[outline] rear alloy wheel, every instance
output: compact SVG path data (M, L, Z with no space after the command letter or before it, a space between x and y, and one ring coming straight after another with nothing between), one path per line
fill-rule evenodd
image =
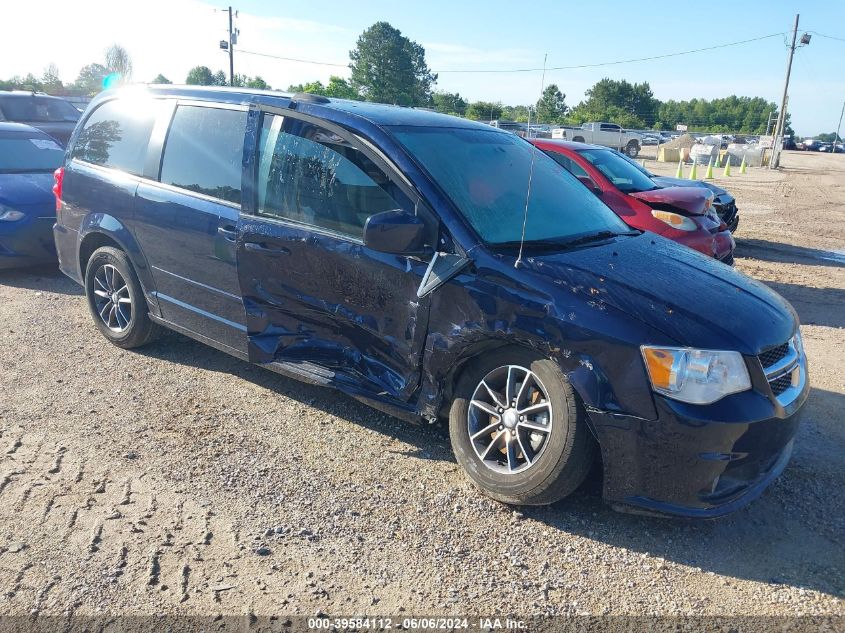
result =
M129 293L128 285L116 267L110 264L104 264L97 269L94 276L94 299L96 312L104 324L112 331L119 334L125 331L130 326L132 315L132 299Z
M568 495L583 482L593 461L596 445L587 427L585 411L558 364L519 347L509 347L491 352L471 362L461 375L450 412L450 436L456 458L473 482L489 496L507 503L533 505L552 503Z
M154 338L161 329L149 319L146 301L140 283L126 254L115 247L101 247L92 254L87 264L85 274L85 288L90 312L99 330L108 340L122 348L134 348L145 344Z
M625 151L626 155L631 158L635 158L638 156L640 149L637 143L632 142L626 146Z

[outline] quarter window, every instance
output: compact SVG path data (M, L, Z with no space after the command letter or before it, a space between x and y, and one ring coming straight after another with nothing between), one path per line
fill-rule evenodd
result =
M247 117L246 111L197 106L179 105L176 110L165 145L160 178L161 182L237 204L241 202L243 143Z
M151 132L156 116L156 106L147 100L134 101L119 99L114 99L99 106L87 119L72 150L71 157L88 163L121 170L139 176L142 172Z
M399 191L378 166L351 143L333 132L311 124L266 113L264 120L260 150L258 176L258 214L314 226L358 238L362 237L364 224L369 216L375 213L402 207L395 199L404 199Z

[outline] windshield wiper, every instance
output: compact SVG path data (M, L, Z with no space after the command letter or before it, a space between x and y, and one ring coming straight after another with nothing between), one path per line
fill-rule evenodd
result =
M604 230L559 242L560 245L566 247L574 246L594 242L601 241L619 236L629 236L638 235L641 233L634 231L617 232Z
M569 239L550 239L528 240L524 243L526 247L534 248L561 249L579 245L608 239L619 236L629 236L640 235L640 231L631 231L617 232L605 230L576 237ZM490 246L505 248L518 248L520 245L520 239L511 241L494 243Z

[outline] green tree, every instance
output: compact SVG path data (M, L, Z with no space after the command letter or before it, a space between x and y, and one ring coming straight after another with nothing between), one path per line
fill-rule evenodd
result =
M87 95L98 93L103 89L103 79L109 72L106 67L98 63L93 63L85 66L81 69L77 78L73 86L81 93Z
M357 91L352 87L346 79L338 76L331 75L328 83L325 88L325 96L344 99L360 100L361 98Z
M690 131L733 132L749 134L765 134L771 114L773 122L776 118L778 110L776 105L760 97L740 97L732 95L728 97L710 100L700 99L692 99L688 101L678 101L670 100L659 105L657 119L654 125L661 129L674 129L678 123L687 125ZM790 117L787 112L785 134L791 134Z
M131 58L127 50L118 44L114 44L105 50L105 66L110 74L115 73L119 74L123 82L127 82L131 79L133 71L133 67Z
M466 109L465 116L470 119L481 121L488 121L502 118L503 108L501 102L490 102L478 101L469 104Z
M464 116L468 105L466 101L461 97L459 93L439 92L434 92L432 96L432 101L435 110L442 113Z
M503 107L500 117L504 119L523 123L528 122L529 116L529 106L525 105L521 105L511 106L507 105ZM536 117L536 112L532 112L531 120L533 121Z
M355 50L350 51L351 87L366 100L401 105L426 105L431 103L432 86L438 77L430 71L425 60L425 52L422 46L402 35L400 31L386 22L378 22L359 35Z
M164 75L160 73L150 82L153 84L172 84L172 82L166 77Z
M271 88L269 84L259 76L253 77L248 77L244 85L249 88L269 90Z
M210 69L206 66L196 66L190 70L186 78L185 83L189 85L214 85L215 78Z
M226 74L223 70L218 70L213 76L211 85L222 86L228 86L230 82Z
M655 99L648 83L632 84L625 80L616 80L605 78L595 84L585 92L586 100L580 103L577 108L580 112L577 116L582 119L581 114L587 115L585 120L610 120L626 127L650 127L657 118L659 101ZM624 118L625 122L611 118L611 111L616 118Z
M538 121L545 123L557 123L563 120L568 110L565 100L565 95L561 92L556 84L549 84L543 91L542 97L537 101L536 108L536 114Z
M59 76L58 67L53 62L46 67L41 80L42 86L42 90L49 93L57 93L63 91L63 84Z
M342 99L361 100L360 96L349 84L344 78L334 75L330 77L329 82L325 85L319 80L304 84L290 85L287 91L293 93L307 93Z

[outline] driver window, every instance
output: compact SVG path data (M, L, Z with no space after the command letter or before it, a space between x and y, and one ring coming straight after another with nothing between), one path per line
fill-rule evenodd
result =
M322 228L358 239L362 238L364 225L368 217L375 213L400 208L408 208L406 198L374 162L345 139L328 130L306 122L271 114L265 114L263 120L258 167L258 214Z

